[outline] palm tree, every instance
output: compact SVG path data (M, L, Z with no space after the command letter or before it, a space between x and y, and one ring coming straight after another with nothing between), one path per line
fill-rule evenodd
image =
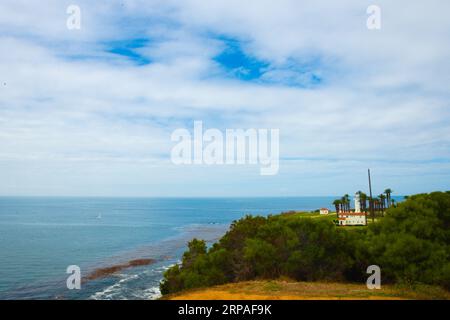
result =
M376 213L374 214L379 215L380 211L381 211L381 207L380 203L381 203L379 198L378 197L374 199L375 207L375 211Z
M338 217L339 215L341 203L341 200L337 199L333 201L333 205L334 205L336 209L336 213Z
M379 202L378 198L374 198L373 203L374 201L374 211L377 212L379 211Z
M358 191L357 194L358 194L360 199L360 203L361 211L364 212L365 212L366 208L367 195L361 191Z
M363 212L366 212L367 210L367 196L366 194L362 192L360 195L361 208Z
M347 211L348 212L350 212L350 196L347 194L345 194L344 197L346 205Z
M386 196L388 207L390 207L391 203L391 195L393 191L389 188L388 188L383 192L387 195Z
M387 198L388 197L383 194L380 194L380 201L382 216L384 216L384 212L386 207L386 202L385 202Z
M375 218L375 213L374 200L373 198L369 196L368 198L369 202L369 208L372 214L372 222L374 222Z

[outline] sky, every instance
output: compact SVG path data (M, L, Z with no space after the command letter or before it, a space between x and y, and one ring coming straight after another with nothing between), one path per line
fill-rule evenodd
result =
M1 0L0 5L0 196L142 196L155 197L314 196L351 194L358 190L368 191L366 170L371 167L374 192L378 194L389 187L398 195L450 189L450 1L385 1L345 0L341 1L259 0L166 0L162 1ZM175 165L171 160L171 133L180 127L191 130L198 119L207 128L227 129L270 128L280 129L280 163L278 175L262 176L258 165ZM374 3L381 9L381 30L369 30L365 24L369 16L365 10ZM81 11L81 29L70 30L66 26L68 5L77 5Z

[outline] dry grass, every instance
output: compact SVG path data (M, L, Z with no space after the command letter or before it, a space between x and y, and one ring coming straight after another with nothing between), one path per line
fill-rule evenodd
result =
M437 287L427 286L418 286L414 288L408 288L389 285L383 285L380 290L369 290L364 284L332 283L310 282L298 282L278 280L276 281L252 281L221 285L209 288L186 291L178 294L168 295L163 299L184 300L390 300L413 299L450 299L450 293Z

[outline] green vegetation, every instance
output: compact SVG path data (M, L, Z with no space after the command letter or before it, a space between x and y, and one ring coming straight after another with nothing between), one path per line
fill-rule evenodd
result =
M429 284L438 284L450 289L450 263L449 259L450 251L450 192L443 193L437 192L412 196L404 202L387 210L387 216L377 223L370 225L364 240L364 252L367 256L360 261L374 261L382 267L384 281L405 283L411 285L419 282Z
M181 265L175 265L167 271L161 284L161 290L163 294L178 292L182 290L234 282L261 279L277 279L285 277L299 281L316 281L365 282L367 266L375 264L381 266L383 283L393 283L410 286L421 284L440 285L450 290L450 192L437 192L412 196L396 206L388 208L384 217L364 228L337 228L329 217L322 217L314 213L290 213L267 217L247 216L232 223L229 231L208 250L204 241L195 239L189 243L188 250L184 253Z

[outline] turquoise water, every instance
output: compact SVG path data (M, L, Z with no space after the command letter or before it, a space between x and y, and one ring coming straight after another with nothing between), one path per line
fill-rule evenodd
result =
M230 223L248 213L265 215L290 210L313 210L323 207L332 208L333 197L263 198L206 198L202 199L148 198L88 198L0 197L0 299L149 299L158 297L158 285L164 271L170 265L178 261L189 239L196 237L212 242L222 235ZM156 260L156 264L123 270L109 277L83 283L81 290L67 290L66 285L66 268L70 265L79 265L83 276L98 268L125 262L138 258L150 258Z

